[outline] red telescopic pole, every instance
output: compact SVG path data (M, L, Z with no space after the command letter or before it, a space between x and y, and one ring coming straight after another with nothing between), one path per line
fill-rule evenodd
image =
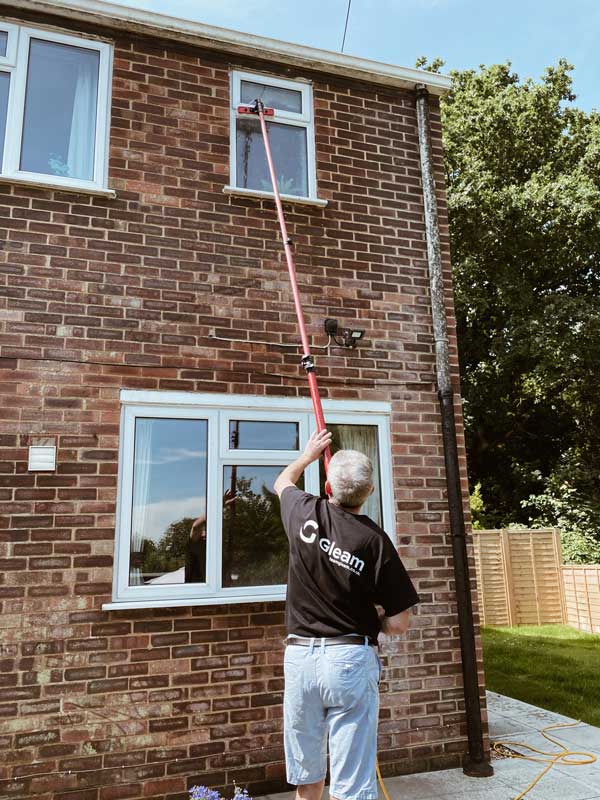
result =
M271 179L277 212L284 248L298 322L303 351L302 364L307 374L309 388L318 430L325 430L325 423L320 396L317 383L313 358L310 349L298 285L292 248L292 242L288 234L273 160L265 118L265 114L272 116L273 112L265 107L261 100L256 100L254 107L241 107L240 111L258 114L264 143L267 162ZM323 454L325 469L326 473L332 453L328 447Z

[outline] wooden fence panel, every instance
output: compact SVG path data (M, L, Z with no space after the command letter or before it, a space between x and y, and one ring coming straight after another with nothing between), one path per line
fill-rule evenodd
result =
M562 567L562 575L564 586L566 609L566 620L569 625L583 631L591 633L600 633L600 565L568 565Z
M502 626L513 625L562 623L566 620L561 574L560 532L555 529L527 530L515 529L473 531L474 550L482 624Z

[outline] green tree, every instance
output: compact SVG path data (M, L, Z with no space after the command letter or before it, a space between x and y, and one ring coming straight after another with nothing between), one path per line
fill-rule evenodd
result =
M174 571L184 566L193 518L185 517L168 526L156 545L151 539L144 539L142 553L142 574L148 578Z
M586 113L572 105L571 66L562 60L538 81L521 78L506 64L452 73L452 91L442 104L446 172L464 410L471 486L479 485L486 527L539 519L542 505L546 522L558 522L557 505L566 502L588 509L586 532L600 540L594 520L600 519L600 262L600 114ZM428 67L439 69L439 61Z

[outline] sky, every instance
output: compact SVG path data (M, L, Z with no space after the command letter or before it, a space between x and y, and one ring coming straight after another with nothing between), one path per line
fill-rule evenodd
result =
M600 107L600 47L598 41L600 30L600 0L352 0L344 53L412 68L418 56L441 57L446 63L443 70L476 68L480 65L510 61L518 75L539 78L547 66L554 64L562 57L574 65L574 90L577 95L576 105L586 110ZM348 0L188 0L113 0L118 3L255 34L336 51L340 51Z

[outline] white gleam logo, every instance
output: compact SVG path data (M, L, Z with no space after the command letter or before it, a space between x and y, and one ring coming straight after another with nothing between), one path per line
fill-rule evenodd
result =
M329 560L334 564L345 568L358 575L362 573L364 566L364 561L347 550L343 550L327 538L324 538L319 541L319 548L329 555ZM306 543L311 544L315 541L319 527L315 520L308 520L301 525L299 535L302 541ZM308 533L309 530L313 532Z
M314 542L317 534L318 528L318 524L313 520L308 520L301 526L299 534L301 539L305 542L310 544ZM303 532L308 528L312 529L312 533L307 535Z

